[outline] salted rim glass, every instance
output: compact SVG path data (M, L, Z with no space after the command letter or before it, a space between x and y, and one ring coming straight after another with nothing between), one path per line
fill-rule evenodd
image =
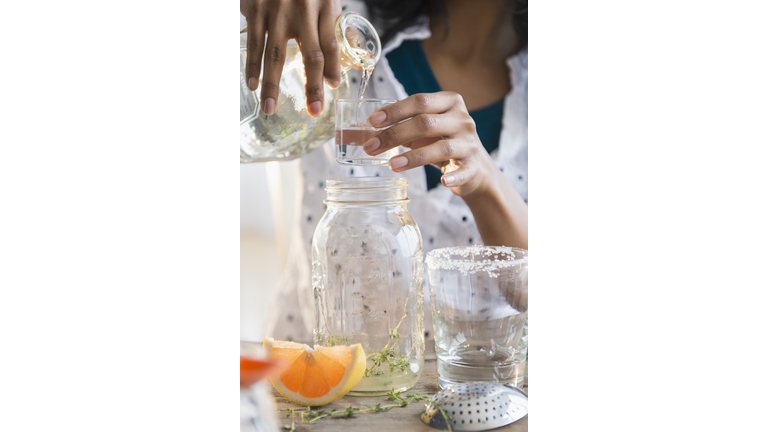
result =
M501 246L474 245L470 246L441 248L428 252L425 261L428 278L434 328L437 360L438 384L442 388L464 382L496 382L521 388L525 385L525 368L527 352L528 273L528 250Z
M473 274L479 271L487 271L490 277L499 277L499 270L528 262L528 251L524 249L502 246L493 246L476 245L472 246L448 247L433 250L427 253L425 263L433 270L457 270L464 274Z

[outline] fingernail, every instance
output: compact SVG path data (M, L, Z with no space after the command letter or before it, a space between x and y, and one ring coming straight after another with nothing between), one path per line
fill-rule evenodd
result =
M383 123L386 119L386 113L382 111L378 111L373 114L368 118L368 122L373 126L377 126Z
M451 175L443 175L444 183L447 187L451 187L455 182L455 176Z
M322 102L320 101L314 101L316 102L312 102L309 106L309 113L314 117L315 117L319 116L322 112Z
M379 148L381 144L380 140L376 137L374 137L364 144L363 149L369 154Z
M333 81L326 81L326 85L327 83L331 88L336 89L340 84L340 80L337 80Z
M251 91L255 91L257 86L256 79L252 77L248 79L248 87Z
M408 164L408 159L404 156L398 156L393 158L390 161L390 166L392 170L396 170L401 168Z
M265 114L270 115L274 114L275 110L275 100L272 98L268 98L263 101L263 110Z

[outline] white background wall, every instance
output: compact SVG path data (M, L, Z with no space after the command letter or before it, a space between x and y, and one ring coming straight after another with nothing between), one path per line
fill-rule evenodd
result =
M257 342L263 339L264 318L279 284L280 276L284 268L290 237L292 233L290 229L295 213L294 173L297 165L297 161L240 164L240 340ZM240 29L246 25L245 17L240 14Z
M252 164L240 164L240 222L241 232L247 232L251 234L274 239L275 235L268 190L266 167L266 163L256 163Z
M291 232L290 227L295 215L294 173L296 161L240 164L240 339L247 341L261 341L263 337L264 319L279 285L280 276L284 267Z

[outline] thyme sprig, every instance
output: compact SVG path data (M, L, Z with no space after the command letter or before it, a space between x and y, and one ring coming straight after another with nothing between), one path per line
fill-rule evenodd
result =
M344 410L331 409L331 411L317 410L312 411L310 406L304 411L299 412L300 419L305 423L310 424L314 424L320 419L328 417L339 416L353 417L357 414L368 412L385 412L397 407L406 407L410 402L426 400L430 397L413 393L409 393L405 397L401 396L401 392L395 392L393 388L388 394L388 400L398 402L395 404L386 405L378 404L374 406L366 404L365 408L357 407L349 407ZM291 408L285 410L286 414L286 418L291 418L291 425L285 424L284 428L291 431L295 431L295 417L294 419L295 410Z
M406 354L396 357L394 349L401 339L398 330L407 315L407 305L410 298L411 294L410 292L404 304L404 313L397 325L394 329L389 329L389 340L383 349L370 354L365 359L372 359L372 364L370 368L366 368L364 372L364 377L383 375L386 369L382 369L385 363L388 365L388 371L391 373L397 371L402 372L406 372L409 366L408 359L413 348ZM326 331L329 336L327 344L330 346L345 344L349 341L346 336L338 337L333 335L328 326L325 310L322 306L322 298L316 292L315 295L320 303L320 306Z
M332 335L329 339L328 345L332 347L337 345L346 344L348 340L347 337L336 337Z
M328 327L327 320L325 313L325 309L322 305L322 298L315 290L315 296L320 303L320 309L322 312L323 318L327 332L330 336L328 346L334 346L347 343L348 340L346 336L338 337L333 335Z
M424 400L430 399L429 397L413 393L406 394L406 398L400 397L401 391L395 392L393 388L388 394L388 400L393 401L401 401L399 406L403 407L407 406L409 402Z
M385 362L388 364L390 373L396 371L405 372L409 365L408 359L413 348L406 354L401 356L395 360L396 357L394 349L401 339L398 330L404 319L407 315L407 305L411 295L409 294L404 304L404 313L400 320L395 328L389 330L389 340L384 348L374 353L368 354L367 359L372 359L372 365L364 371L364 377L369 377L373 375L383 375L385 372L381 369ZM390 348L390 344L394 339L394 342Z
M291 424L289 425L284 425L284 428L290 430L291 432L295 431L295 421L293 417L294 411L294 409L290 408L285 411L289 413L285 416L288 418L289 416L291 419Z

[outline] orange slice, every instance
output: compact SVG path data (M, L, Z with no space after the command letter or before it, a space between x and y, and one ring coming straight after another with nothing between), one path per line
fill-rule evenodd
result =
M265 352L273 360L287 365L279 375L270 378L275 388L285 397L291 401L306 406L322 406L340 398L345 395L362 379L366 364L365 354L361 344L311 348L307 345L285 341L276 341L271 338L265 338L264 343Z

